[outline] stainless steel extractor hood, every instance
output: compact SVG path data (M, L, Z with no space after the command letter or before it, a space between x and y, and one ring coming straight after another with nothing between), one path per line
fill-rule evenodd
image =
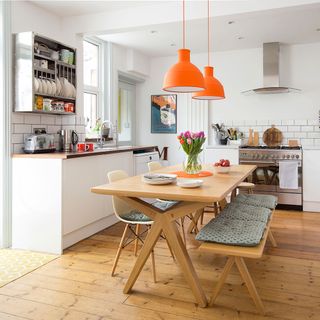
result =
M280 43L276 42L270 43L264 43L263 46L263 87L245 91L242 93L254 92L252 93L263 94L285 93L294 92L299 92L299 89L291 88L282 84L280 80L280 70L279 66L280 58Z

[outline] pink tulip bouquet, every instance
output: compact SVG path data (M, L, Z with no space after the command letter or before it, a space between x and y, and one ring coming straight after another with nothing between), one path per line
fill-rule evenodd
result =
M202 131L194 133L189 131L185 131L187 132L183 132L177 137L183 149L187 156L184 165L184 171L189 174L196 174L200 172L202 168L200 159L199 158L199 154L203 151L202 147L206 139L204 132Z

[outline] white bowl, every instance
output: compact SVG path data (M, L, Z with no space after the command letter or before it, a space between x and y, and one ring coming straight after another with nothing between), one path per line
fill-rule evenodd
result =
M197 179L178 179L177 181L177 185L183 188L195 188L199 187L203 184L203 180Z
M214 172L217 173L227 173L229 172L231 167L230 166L228 167L216 166L212 167L214 168Z

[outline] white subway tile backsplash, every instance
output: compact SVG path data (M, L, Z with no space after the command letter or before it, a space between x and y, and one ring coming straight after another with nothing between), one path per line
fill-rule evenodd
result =
M302 146L311 145L313 145L314 141L313 139L301 139L301 142Z
M55 124L61 126L62 122L62 120L61 116L56 116L55 120Z
M307 124L310 125L318 125L318 127L320 122L318 121L320 120L314 119L310 120L307 120Z
M288 126L276 126L276 128L283 132L289 131L288 130Z
M76 128L77 133L80 134L85 134L85 127L82 125L77 125Z
M23 153L24 144L13 144L13 153Z
M257 125L257 121L255 120L245 120L245 125L252 126L256 126Z
M41 115L41 124L52 125L56 124L55 123L55 117L54 115L48 116L50 115Z
M258 120L256 121L257 125L264 126L268 125L270 123L268 121L270 120Z
M11 143L23 143L24 141L24 135L22 134L12 134L11 137Z
M62 128L59 126L53 125L49 125L47 128L47 133L52 134L57 134L57 132Z
M320 138L320 132L308 132L307 135L308 138L313 138L317 139Z
M227 120L224 122L225 126L232 127L233 123L233 121L231 120ZM80 121L79 121L80 124L82 122ZM78 125L78 121L77 123Z
M12 123L24 123L24 115L20 113L13 112L12 115Z
M300 131L300 126L296 126L292 125L293 126L288 126L288 130L289 132L293 132Z
M62 125L75 125L75 116L63 116L62 121Z
M297 125L307 125L308 124L307 120L294 120L294 124Z
M307 138L307 133L305 132L294 132L294 137L297 138Z
M31 125L29 124L14 124L13 127L13 133L30 133L32 132L31 127Z
M270 126L273 125L277 126L282 124L281 120L268 120L268 123Z
M244 126L245 125L245 121L243 120L233 120L233 126Z
M294 120L282 120L281 123L283 125L291 125L289 126L294 125Z
M24 116L24 123L27 124L38 124L42 123L40 121L40 115L30 114L28 114Z
M307 132L311 132L314 131L314 126L302 126L301 129L301 131Z

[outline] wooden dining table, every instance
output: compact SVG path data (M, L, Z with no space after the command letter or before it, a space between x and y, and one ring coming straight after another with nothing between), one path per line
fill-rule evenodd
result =
M199 211L215 202L222 201L244 180L257 168L253 165L232 165L228 174L214 174L211 176L200 178L204 181L201 187L192 189L182 188L175 184L163 185L150 185L142 181L142 175L131 177L104 185L93 187L91 191L98 194L116 196L125 201L133 208L142 212L153 220L152 227L146 238L142 248L124 288L123 293L129 293L136 281L154 247L160 235L163 233L177 260L199 306L203 307L207 307L207 299L200 283L185 245L179 232L175 221L180 218ZM140 199L143 198L157 198L165 200L175 200L179 201L178 203L167 210L163 211ZM171 173L181 170L181 166L172 166L170 167L164 167L154 172ZM213 171L212 165L204 165L203 169L207 171Z

